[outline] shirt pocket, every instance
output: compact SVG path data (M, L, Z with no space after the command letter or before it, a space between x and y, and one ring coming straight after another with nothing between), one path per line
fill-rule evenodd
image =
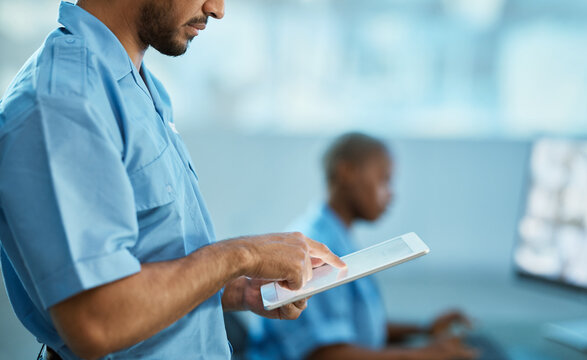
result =
M183 207L183 191L172 161L172 149L169 145L164 150L161 155L134 173L129 176L133 188L138 229L138 239L130 251L142 263L175 259L186 255Z
M142 167L142 168L129 175L130 181L132 185L134 194L136 210L143 211L166 205L172 203L176 197L176 187L174 179L172 166L168 158L169 146L166 146L158 157Z

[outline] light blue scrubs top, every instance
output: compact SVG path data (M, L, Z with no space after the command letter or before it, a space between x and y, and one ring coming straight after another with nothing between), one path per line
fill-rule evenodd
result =
M143 66L144 81L115 35L99 20L78 6L62 1L58 21L64 26L51 33L38 51L25 63L0 102L0 236L2 269L7 291L16 315L24 325L38 340L54 349L65 359L77 359L59 336L50 318L48 308L84 290L103 285L139 272L143 263L178 259L216 240L210 218L201 195L191 159L174 126L169 97L160 82ZM229 359L230 351L223 322L221 295L217 293L174 324L152 337L127 349L108 355L104 359Z
M251 359L285 359L292 360L303 359L320 347L336 344L351 344L370 349L379 349L384 348L387 334L385 309L375 284L371 278L366 277L313 296L308 301L308 306L297 320L287 321L266 319L257 317L251 322L249 342L249 354ZM326 204L312 209L288 228L292 231L298 231L315 240L324 243L337 255L344 256L357 250L346 227L334 212Z

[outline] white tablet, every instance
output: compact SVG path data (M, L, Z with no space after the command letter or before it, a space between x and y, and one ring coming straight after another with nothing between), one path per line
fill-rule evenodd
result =
M285 305L366 276L424 255L429 252L429 247L414 233L409 233L404 235L388 240L342 257L343 261L347 264L347 269L339 269L329 265L324 265L313 270L313 277L301 289L293 291L280 286L275 282L261 286L261 294L265 310L272 310Z

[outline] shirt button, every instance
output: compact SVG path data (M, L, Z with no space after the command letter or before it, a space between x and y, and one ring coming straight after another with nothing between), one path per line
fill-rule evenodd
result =
M168 184L166 187L166 188L168 192L168 193L172 193L173 189L172 186Z
M69 38L64 41L69 44L73 44L75 43L75 39Z

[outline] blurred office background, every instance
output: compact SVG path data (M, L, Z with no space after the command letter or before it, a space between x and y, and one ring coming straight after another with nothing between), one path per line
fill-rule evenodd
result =
M262 0L227 1L225 19L211 22L195 40L187 54L174 60L149 51L145 64L165 83L172 98L177 126L191 151L219 238L281 230L310 204L325 198L319 158L331 138L345 131L362 130L388 140L396 157L395 203L389 213L374 225L362 225L355 235L364 246L409 231L417 232L433 248L429 256L377 275L390 319L424 321L446 308L461 308L476 319L478 331L495 336L513 359L580 359L585 355L544 339L540 328L545 323L587 317L587 298L579 293L519 280L514 274L512 259L527 179L528 158L532 139L544 136L580 138L587 135L587 3L582 0ZM4 91L19 68L56 24L58 0L0 0L0 91ZM0 295L0 358L32 359L39 347L14 318L4 291Z

